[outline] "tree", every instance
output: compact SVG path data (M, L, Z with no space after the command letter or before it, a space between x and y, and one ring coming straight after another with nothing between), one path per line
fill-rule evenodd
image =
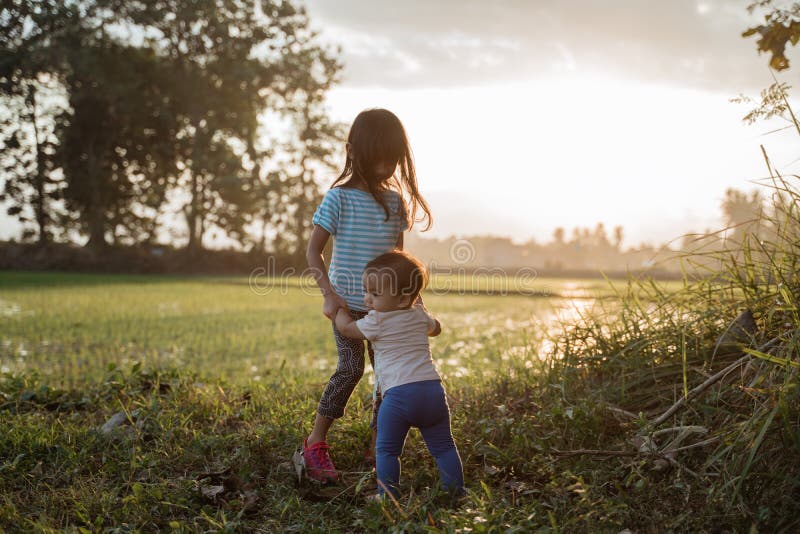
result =
M724 223L729 230L727 239L740 243L746 235L757 232L758 226L763 214L764 204L760 191L754 189L749 195L734 188L727 188L721 207L723 213Z
M214 0L155 0L147 3L99 0L120 22L149 37L145 43L171 70L169 111L178 126L174 139L178 186L188 199L182 209L187 222L189 250L201 249L204 235L211 225L242 241L247 223L258 209L256 185L262 178L254 138L260 117L267 109L291 114L290 101L298 99L318 100L330 84L339 66L329 52L316 44L316 37L308 28L308 16L288 1Z
M38 221L41 242L50 236L44 225L53 221L49 200L63 198L69 211L60 216L62 230L74 224L89 236L89 246L104 246L108 232L115 241L126 234L132 242L153 234L156 216L153 212L163 202L168 165L174 158L164 158L172 143L153 141L157 139L170 139L167 117L159 114L160 96L152 81L156 67L147 51L118 44L105 31L103 17L109 14L98 11L96 2L86 0L78 2L21 2L4 11L1 19L7 36L0 59L6 95L17 102L17 113L11 113L3 133L9 141L5 146L6 193L15 203L11 209L24 218L26 205L32 207ZM53 177L57 169L63 171L63 180L56 183ZM47 98L38 98L45 88L49 91ZM66 105L53 105L54 101L64 101Z
M770 54L769 67L777 71L789 69L790 63L785 54L787 44L795 46L800 40L800 3L795 2L776 6L774 0L759 0L751 3L747 8L749 12L766 9L764 16L764 24L751 27L742 33L744 38L757 36L756 45L759 53L764 52ZM789 85L774 78L773 83L761 91L759 103L744 117L744 121L751 124L760 119L768 119L778 116L794 124L794 118L789 108L788 97ZM738 103L753 103L752 99L743 94L731 100ZM794 125L800 133L800 126Z
M770 54L769 66L778 71L789 68L789 61L785 56L785 51L787 44L796 45L800 40L800 3L793 2L785 7L781 6L775 7L773 0L758 0L748 5L748 11L753 12L758 9L769 8L764 17L765 23L747 29L742 35L744 37L759 36L756 42L759 53L765 52Z
M49 180L63 170L63 197L70 216L63 219L89 237L88 246L103 246L109 241L131 243L152 241L169 194L186 199L181 211L187 222L189 250L201 249L203 236L213 227L242 243L252 242L247 230L257 219L277 231L286 250L295 250L308 232L307 222L291 218L308 216L319 195L316 173L330 163L332 140L342 135L324 116L322 101L341 67L331 51L318 45L305 11L289 1L213 0L156 0L142 3L118 0L22 1L0 12L3 46L0 50L0 81L10 107L0 142L4 149L6 197L16 203L12 211L22 217L33 207L40 222L40 237L47 238ZM55 80L67 105L42 122L25 122L24 117L42 117L36 92L44 79ZM259 147L259 136L265 128L282 140L269 147ZM38 128L39 135L21 134Z
M331 174L337 170L335 155L342 152L345 135L343 125L331 122L325 114L320 95L310 100L306 94L297 104L299 108L294 120L293 136L284 143L282 148L285 158L276 165L259 184L257 189L258 209L256 220L261 224L261 239L256 248L267 251L269 235L273 235L271 242L273 252L301 262L305 252L304 245L310 235L312 227L311 221L314 211L321 200L320 181L322 174Z
M621 226L615 226L613 230L614 240L614 247L616 250L621 252L622 248L622 243L624 239L624 228Z
M105 247L109 234L114 242L124 238L131 242L149 241L154 235L158 211L164 201L170 177L175 175L173 138L175 133L174 120L163 109L165 69L148 50L119 44L101 31L97 34L83 32L72 35L68 41L67 52L68 70L65 79L71 109L59 119L59 158L64 170L66 185L64 196L81 230L89 236L87 247Z
M598 222L595 228L593 235L593 242L594 246L599 247L606 248L610 245L604 224L602 222Z
M3 179L1 198L9 203L8 214L16 217L23 225L23 239L36 234L39 244L45 244L51 239L57 217L55 203L60 197L60 182L57 177L55 118L62 110L57 98L60 85L58 77L60 70L60 35L77 24L78 14L74 8L52 0L21 0L4 7L0 14L0 96L3 111L0 121L0 175ZM29 225L34 222L35 230Z
M38 243L42 245L51 242L56 215L55 202L60 199L61 183L56 174L57 166L55 155L57 140L54 135L53 118L61 109L41 95L53 94L54 81L48 74L40 74L36 78L18 79L8 86L3 97L4 107L0 121L0 174L3 178L2 199L9 203L7 213L17 218L23 226L23 240L36 235Z
M559 246L564 244L565 232L564 227L557 227L553 233L553 239L555 244Z

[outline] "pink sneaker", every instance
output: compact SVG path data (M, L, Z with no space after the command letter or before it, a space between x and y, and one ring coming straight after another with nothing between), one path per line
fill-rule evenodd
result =
M304 440L302 455L306 472L308 478L315 481L324 483L329 482L334 482L338 480L338 474L330 458L328 451L330 448L326 442L319 442L311 446L307 446L307 440Z

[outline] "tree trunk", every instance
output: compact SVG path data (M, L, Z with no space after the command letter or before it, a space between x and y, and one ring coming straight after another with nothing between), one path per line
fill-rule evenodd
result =
M262 228L261 233L260 248L259 252L264 253L267 251L267 238L268 220L268 216L265 212L262 219Z
M201 213L203 200L202 196L203 188L200 179L197 174L198 170L193 161L191 170L192 176L190 190L191 198L186 215L186 222L189 229L189 241L186 246L186 250L193 253L203 248L203 222Z
M86 245L87 248L92 248L99 249L106 248L108 244L105 237L105 224L102 207L93 204L89 209L88 217L89 239Z
M31 106L31 120L34 132L34 143L36 154L36 163L35 188L36 194L33 204L38 230L38 244L41 246L45 245L50 241L47 226L48 217L46 205L46 198L44 168L45 170L44 157L40 144L37 117L37 110L35 89L31 84L27 84L29 105Z
M186 213L188 232L188 241L186 249L191 252L198 249L198 206L199 200L198 198L199 180L195 171L195 166L193 162L191 171L190 192L190 202L186 209Z
M195 130L195 135L191 155L192 161L190 169L191 176L190 189L190 202L188 207L187 220L189 235L187 246L187 251L192 253L202 250L202 239L204 231L203 224L203 200L204 186L201 174L201 166L199 162L200 149L202 149L202 138L200 132L199 121L195 121L198 125Z
M198 221L198 229L196 241L197 250L202 250L203 246L203 238L205 234L207 221L206 214L206 192L207 194L206 185L202 176L198 180L200 188L198 192L199 200L199 208L197 217Z
M106 248L108 244L105 237L106 225L104 213L104 207L100 196L98 187L96 158L94 157L93 140L89 140L88 149L87 179L91 185L90 203L86 208L86 221L89 232L89 239L86 245L87 248L101 249Z

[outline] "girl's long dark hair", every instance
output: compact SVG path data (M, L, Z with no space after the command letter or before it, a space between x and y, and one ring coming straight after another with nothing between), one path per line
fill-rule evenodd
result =
M386 109L370 109L361 112L353 122L348 135L348 142L350 146L343 171L335 181L332 186L354 179L362 181L372 196L385 209L387 221L390 213L382 193L388 189L395 189L400 195L410 229L415 222L426 222L425 231L432 226L432 216L428 205L420 193L418 188L412 154L404 127L396 115ZM399 177L396 171L388 180L373 174L377 165L396 162L399 168ZM420 210L422 214L418 217Z

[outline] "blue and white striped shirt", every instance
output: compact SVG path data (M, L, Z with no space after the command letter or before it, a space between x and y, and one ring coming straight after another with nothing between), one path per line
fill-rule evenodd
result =
M336 293L343 297L351 309L365 311L362 277L366 264L377 256L395 248L400 233L407 229L405 212L401 196L395 191L388 191L384 193L390 213L388 220L382 206L378 204L369 192L347 187L334 187L327 192L312 218L313 224L321 226L333 236L333 251L329 269L329 278Z

